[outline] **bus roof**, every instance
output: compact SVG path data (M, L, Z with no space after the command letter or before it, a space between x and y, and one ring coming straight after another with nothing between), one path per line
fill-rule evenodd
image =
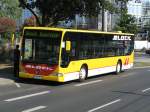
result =
M119 31L117 32L106 32L102 31L90 30L76 29L70 29L60 28L46 27L24 27L24 29L28 29L39 30L52 30L66 32L68 31L73 32L80 32L93 33L107 34L111 34L122 35L132 35L132 36L135 34L127 33L123 33Z

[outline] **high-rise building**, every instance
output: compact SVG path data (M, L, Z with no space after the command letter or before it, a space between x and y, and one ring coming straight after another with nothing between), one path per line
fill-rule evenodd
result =
M138 28L148 27L146 26L150 24L150 0L129 0L127 7L128 5L128 13L134 16L135 16L137 25L140 27Z
M142 23L143 21L142 27L150 27L150 0L143 0L142 7Z
M113 14L108 11L105 10L104 15L102 15L102 11L101 9L98 15L99 16L91 17L90 18L88 17L78 15L76 15L76 18L74 23L75 23L76 28L80 28L91 29L102 30L102 16L104 16L104 30L107 31L112 31L119 16L117 14ZM106 0L108 1L114 4L115 4L115 0Z
M150 0L129 0L128 5L128 13L132 15L136 18L136 22L138 26L139 30L138 34L137 35L137 39L140 40L138 39L142 40L146 40L148 36L149 31L148 33L147 28L150 28Z
M136 19L136 24L140 27L142 23L142 4L141 0L129 0L128 5L127 3L128 13L129 14L133 15Z

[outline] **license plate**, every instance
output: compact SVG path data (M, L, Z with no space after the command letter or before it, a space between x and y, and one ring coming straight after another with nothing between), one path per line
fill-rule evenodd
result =
M35 75L34 78L35 79L41 79L43 78L39 75Z

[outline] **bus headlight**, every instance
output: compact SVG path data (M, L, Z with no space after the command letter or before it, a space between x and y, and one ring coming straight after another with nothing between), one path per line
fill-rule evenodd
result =
M64 75L62 73L58 73L57 75L58 77L62 77Z
M53 73L52 75L54 76L61 77L64 75L61 73Z

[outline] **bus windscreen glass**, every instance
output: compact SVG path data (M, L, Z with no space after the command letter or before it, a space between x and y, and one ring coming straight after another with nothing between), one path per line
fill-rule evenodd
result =
M23 43L23 47L22 51L23 51L22 59L27 62L46 63L44 64L58 64L59 53L61 38L62 32L57 31L45 30L25 30Z

